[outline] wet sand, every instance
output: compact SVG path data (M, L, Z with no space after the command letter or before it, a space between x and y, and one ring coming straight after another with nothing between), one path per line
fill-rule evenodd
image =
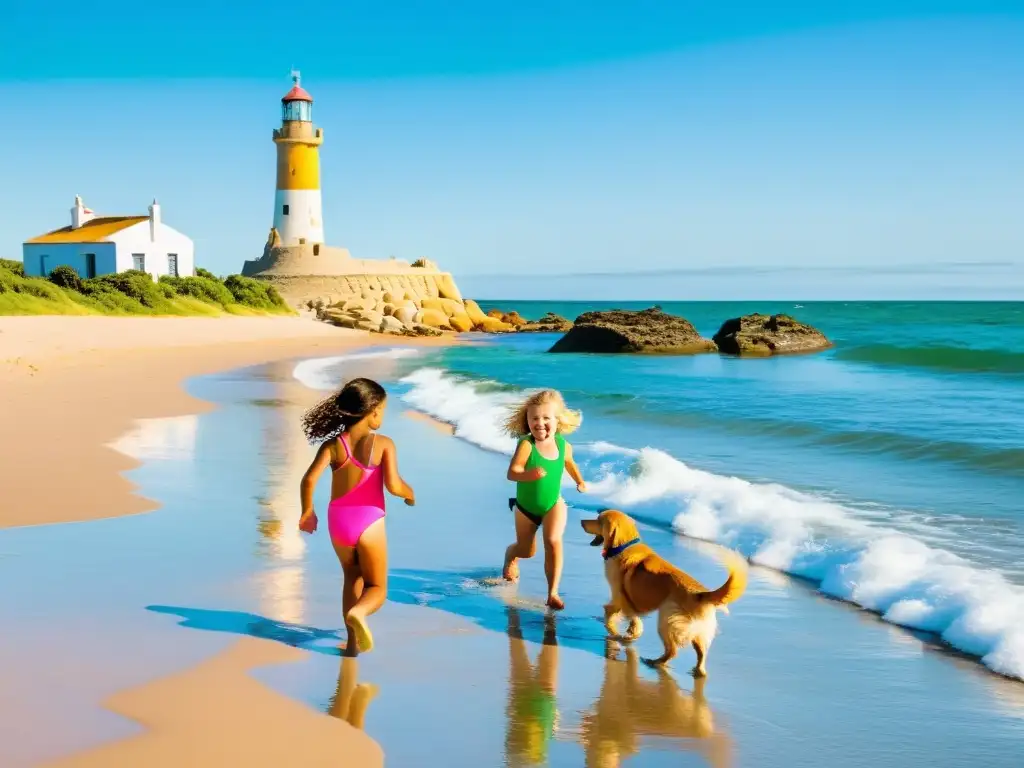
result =
M453 436L455 432L454 426L415 410L406 410L402 412L402 416L427 424L441 433L449 436Z
M212 404L188 395L180 386L188 377L265 361L309 355L329 355L380 342L381 338L318 323L308 318L180 318L0 317L0 383L4 390L4 422L0 453L0 529L100 520L154 510L159 503L136 493L137 485L121 474L139 466L139 460L109 447L139 419L188 416L210 410ZM188 665L210 656L210 646L165 660L141 648L131 660L108 653L101 636L85 623L77 623L56 604L0 616L4 629L0 649L0 765L31 764L44 755L62 753L44 744L87 744L103 741L102 732L138 733L127 740L60 763L64 765L185 765L235 764L279 766L293 760L312 765L335 764L338 754L350 755L356 764L382 765L381 748L347 723L325 717L255 682L249 674L251 667L294 661L302 653L266 640L244 639L189 670ZM22 583L24 589L7 592L14 601L35 601L37 585L19 581L19 552L5 552L10 540L0 539L0 567L5 585ZM75 552L85 529L75 526L54 534ZM47 578L59 581L76 578L58 556ZM101 694L110 695L120 683L136 686L105 699L105 706L128 720L99 711ZM63 726L52 732L54 711L64 716ZM179 674L146 683L173 670ZM136 576L124 571L119 577L128 581Z

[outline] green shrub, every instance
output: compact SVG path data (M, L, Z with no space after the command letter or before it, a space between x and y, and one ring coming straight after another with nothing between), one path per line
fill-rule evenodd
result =
M65 265L60 265L53 269L48 276L50 282L59 287L75 291L81 293L83 289L83 282L77 271L72 267Z
M11 292L16 292L16 286L20 280L19 276L5 268L0 263L0 293Z
M200 267L195 268L195 276L198 277L205 278L213 280L218 280L217 276L207 270Z
M237 303L251 308L269 310L278 310L287 309L287 304L273 286L267 282L234 274L225 278L224 285Z
M15 260L4 259L0 259L0 269L8 271L18 276L25 276L23 262Z
M89 293L88 287L90 284L108 286L143 305L152 309L158 307L166 302L164 294L147 272L135 270L130 270L124 272L105 275L85 281L86 293Z
M160 278L161 283L172 286L177 295L193 297L206 302L225 306L233 302L231 292L218 279L198 276L173 278L175 277L164 276Z
M60 290L53 285L45 278L25 277L20 263L7 260L0 260L0 293L16 293L46 299L61 298Z
M116 314L148 314L150 310L139 301L123 293L110 281L105 280L101 277L87 280L83 282L83 294L102 308L109 312Z
M62 294L61 289L52 284L47 280L43 278L24 278L22 284L17 290L22 293L44 299L59 300L62 298Z
M233 274L222 282L206 270L198 270L195 277L175 278L166 276L155 282L148 273L134 270L82 280L76 271L66 266L57 267L46 277L24 277L22 262L0 259L0 314L86 314L95 313L121 315L217 315L224 311L234 314L250 314L254 312L290 313L290 308L273 286L266 282Z

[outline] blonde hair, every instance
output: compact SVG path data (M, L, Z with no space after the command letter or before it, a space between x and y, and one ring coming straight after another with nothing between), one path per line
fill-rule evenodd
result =
M568 434L576 430L582 424L582 414L578 411L568 409L560 392L552 389L545 389L537 392L528 397L525 401L513 409L505 422L504 426L505 432L514 437L522 437L530 434L528 419L528 412L530 408L549 403L555 403L557 407L557 433Z

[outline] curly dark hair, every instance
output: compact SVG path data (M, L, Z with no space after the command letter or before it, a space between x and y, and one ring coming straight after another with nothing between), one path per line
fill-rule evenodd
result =
M377 382L366 378L356 378L349 382L338 392L326 398L308 410L302 417L302 427L309 443L322 442L350 429L368 415L387 398L386 390Z

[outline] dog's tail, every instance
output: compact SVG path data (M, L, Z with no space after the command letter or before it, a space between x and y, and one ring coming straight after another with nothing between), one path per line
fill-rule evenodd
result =
M721 607L738 599L746 590L748 569L746 560L734 550L726 550L722 560L727 569L729 574L725 582L717 589L704 592L698 594L698 599L705 603Z

